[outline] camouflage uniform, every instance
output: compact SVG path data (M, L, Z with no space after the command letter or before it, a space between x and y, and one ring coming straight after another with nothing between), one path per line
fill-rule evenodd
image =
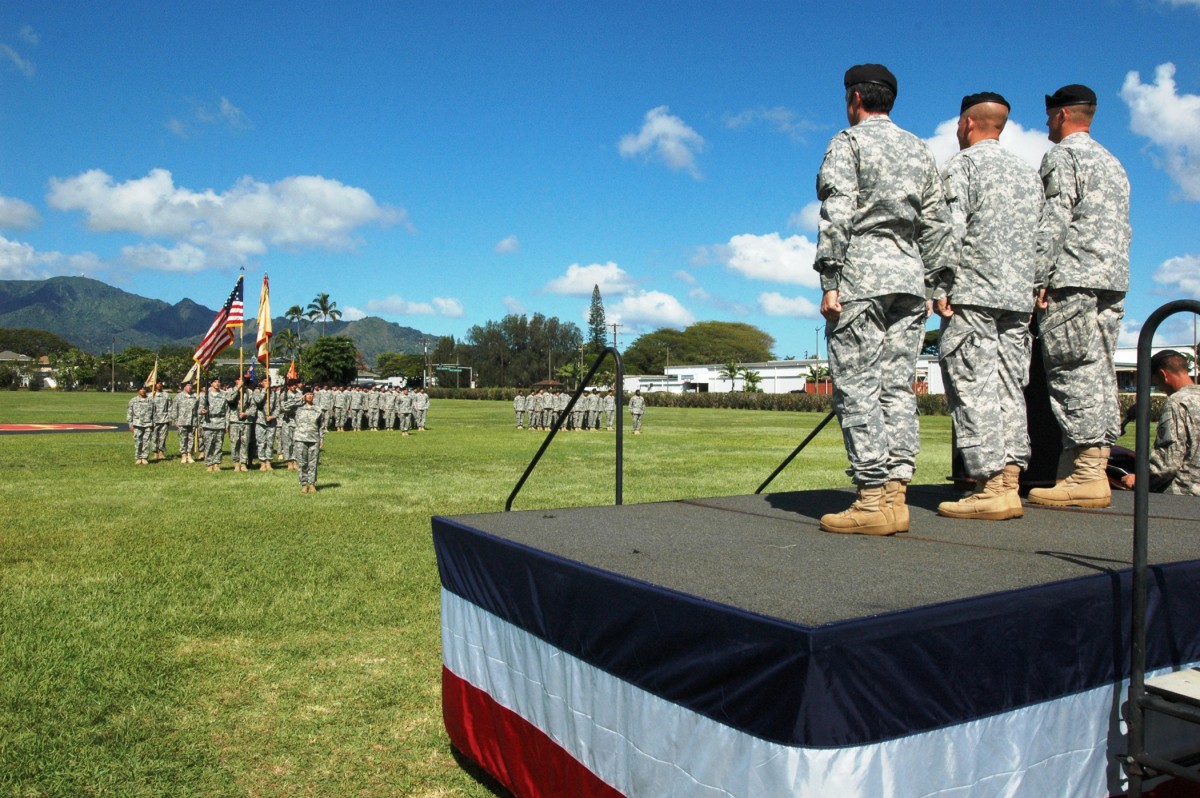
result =
M1046 287L1048 307L1038 315L1052 408L1063 432L1065 448L1110 446L1120 435L1120 417L1113 359L1124 312L1124 297L1129 285L1129 251L1131 236L1129 217L1130 186L1125 171L1116 158L1087 133L1078 132L1067 136L1044 156L1040 171L1046 197L1038 233L1038 285Z
M176 394L171 411L171 419L177 428L181 456L190 460L191 453L194 447L194 438L198 417L198 411L199 397L192 392L182 391Z
M153 430L155 410L152 400L144 395L138 394L130 399L127 408L127 421L133 433L135 452L135 463L140 464L146 463L150 455L151 441L153 434Z
M355 431L360 431L362 428L363 414L365 407L365 398L362 389L358 387L354 387L351 391L348 398L348 411L351 428Z
M211 468L219 468L223 455L224 438L231 408L231 397L236 397L236 391L214 390L210 387L206 389L200 400L200 412L202 432L202 445L206 464Z
M993 139L984 139L954 155L944 168L944 187L960 255L953 267L953 283L949 295L955 315L943 320L939 351L959 449L968 475L977 478L989 478L1011 463L1025 469L1030 453L1023 389L1028 381L1031 336L1028 325L1034 301L1037 226L1042 203L1042 188L1035 171Z
M828 147L817 180L817 194L822 203L815 268L820 274L822 291L838 290L842 310L838 319L827 321L826 334L834 385L834 405L839 418L854 481L861 486L879 486L891 480L906 482L912 478L919 441L916 403L911 383L924 332L926 285L936 284L949 242L950 225L940 177L930 149L920 139L896 126L886 115L873 115L834 136Z
M1165 402L1158 424L1156 438L1149 462L1151 490L1168 493L1195 496L1200 496L1200 385L1187 385L1170 395Z
M644 416L645 399L636 391L629 401L629 409L632 416L632 424L634 434L640 434L643 414Z
M231 455L236 467L248 468L251 456L250 451L250 439L256 419L253 390L233 388L230 392L231 407L229 413L229 424Z
M401 431L403 435L407 436L412 422L413 398L408 392L407 388L404 388L397 400L397 411L399 418Z
M414 398L414 412L416 424L418 431L424 431L425 427L427 413L431 403L430 397L423 388L418 388Z
M316 486L321 444L324 433L324 411L314 405L302 402L294 411L295 425L295 449L299 483L303 491L308 486Z
M373 388L366 394L365 401L365 406L367 417L367 425L371 431L377 431L379 427L379 422L381 406L381 395L378 389Z
M526 404L526 400L523 394L518 392L513 401L513 405L517 429L522 429L524 424Z
M269 387L259 387L253 391L253 401L256 409L255 422L255 440L258 460L269 470L274 453L274 446L278 415L277 396L271 394Z
M605 420L606 428L611 431L614 427L614 419L616 407L616 400L613 392L609 391L603 398L602 403Z
M345 388L339 387L334 391L332 403L334 414L334 429L341 431L345 429L348 411L349 401L349 395Z
M155 455L165 456L165 449L169 423L171 419L171 396L165 391L156 391L151 398L154 410L153 419L153 450Z
M278 426L280 442L280 452L284 460L289 462L289 470L295 459L294 444L296 420L295 422L294 410L303 404L303 396L298 389L294 388L283 392L279 396L279 407L274 411L278 418Z

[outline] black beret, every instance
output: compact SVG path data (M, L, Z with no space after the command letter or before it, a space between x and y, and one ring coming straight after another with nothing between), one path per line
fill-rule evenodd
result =
M985 103L997 103L1003 105L1011 110L1011 106L1003 96L994 92L980 92L975 94L964 96L961 102L960 111L960 115L975 105Z
M1079 84L1071 84L1058 89L1053 95L1045 95L1045 106L1047 111L1065 106L1082 105L1094 105L1098 102L1095 92L1086 86Z
M896 77L884 66L879 64L860 64L852 67L846 71L844 78L844 86L848 88L857 84L867 83L880 85L890 88L894 95L898 92Z

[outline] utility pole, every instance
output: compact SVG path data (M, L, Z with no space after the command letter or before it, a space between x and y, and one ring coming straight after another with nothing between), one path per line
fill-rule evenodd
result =
M615 322L608 325L607 326L611 327L613 332L613 348L619 350L618 344L617 333L617 328L624 326Z
M110 393L115 393L115 335L112 338L112 347L111 351L112 357L112 363L110 387Z
M820 360L820 355L819 334L822 327L819 326L815 328L815 337L814 335L815 342L815 355L816 359Z

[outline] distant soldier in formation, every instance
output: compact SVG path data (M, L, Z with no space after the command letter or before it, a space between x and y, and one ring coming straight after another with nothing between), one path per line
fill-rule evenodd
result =
M278 425L281 458L286 462L288 470L296 470L296 457L294 449L295 431L296 422L294 412L303 402L303 394L301 388L291 381L280 394L279 407L280 407ZM318 392L314 390L314 406L316 406L316 397Z
M513 403L513 407L515 415L516 425L516 429L524 429L526 406L526 399L522 391L517 390Z
M542 417L541 415L543 402L542 391L539 389L528 396L526 405L528 418L527 427L529 430L540 429Z
M320 386L315 390L314 404L325 413L325 419L326 429L332 429L335 422L334 409L333 410L334 392L329 386Z
M158 461L166 459L165 450L167 436L170 420L171 398L164 389L163 383L159 381L154 384L151 400L154 408L154 417L152 434L153 460Z
M603 398L602 406L605 419L606 429L610 431L614 429L614 421L616 413L616 398L613 390L609 390Z
M382 402L383 420L383 428L390 431L396 429L397 405L398 393L393 386L385 389Z
M592 431L596 431L600 428L601 418L601 412L603 405L598 389L593 389L587 396L587 428Z
M154 415L155 411L153 402L146 395L146 386L139 386L136 395L130 399L127 408L127 421L132 432L135 451L135 465L147 464L150 454L151 440L153 435Z
M409 392L406 386L401 392L397 402L397 412L399 417L400 429L403 436L408 436L412 421L412 416L414 405L413 397Z
M362 428L363 416L365 408L365 399L363 391L360 386L354 386L351 389L348 399L348 412L352 430L359 432Z
M423 387L418 387L414 399L414 414L418 433L425 430L427 412L431 403L430 398Z
M265 382L252 392L255 415L255 441L260 470L266 471L273 470L272 462L275 436L277 429L277 418L278 410L269 382Z
M195 443L195 432L199 417L198 412L199 399L194 393L192 383L188 382L182 385L180 392L176 394L171 409L171 422L176 426L179 441L180 455L180 462L186 464L195 462L192 455Z
M345 388L341 386L336 386L333 392L334 426L334 430L341 431L345 429L348 416L349 404L349 395Z
M577 399L571 410L571 426L574 431L579 431L583 430L586 413L585 407L586 403L586 396L582 393Z
M251 386L243 379L239 378L231 391L231 407L228 420L231 452L235 471L248 471L251 458L250 441L256 418L255 408L251 395Z
M382 394L378 388L372 387L365 397L365 409L367 417L367 427L372 431L378 431L380 419Z
M629 409L632 417L633 435L641 435L642 418L644 414L645 400L641 394L640 390L635 390L634 395L630 398L629 405Z
M230 399L236 392L223 390L220 379L214 378L200 399L200 420L202 431L202 443L207 470L211 472L219 471L223 455L224 439L230 412Z
M301 494L315 493L321 445L324 434L324 412L313 404L314 394L311 387L306 387L303 391L302 403L292 411L295 419L295 441L298 476Z

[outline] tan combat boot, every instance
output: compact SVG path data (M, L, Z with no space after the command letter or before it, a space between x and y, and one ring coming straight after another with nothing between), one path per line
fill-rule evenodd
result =
M1109 447L1090 447L1077 449L1074 472L1051 488L1036 488L1029 491L1028 498L1033 503L1052 506L1107 507L1111 506L1111 491L1106 474L1106 468L1110 451Z
M1023 518L1023 506L1019 492L1021 471L1020 466L1013 464L1007 464L1003 470L1004 486L1006 498L1014 513L1013 518Z
M820 520L821 530L834 533L873 535L891 535L898 531L893 514L885 499L885 485L859 486L858 497L847 510L837 513L825 514Z
M1009 501L1005 486L1004 471L1002 470L989 478L978 491L959 501L940 503L937 511L939 515L959 519L996 520L1005 520L1016 517Z
M909 531L909 522L910 516L906 501L907 482L900 480L889 480L885 485L885 504L892 512L897 533Z

